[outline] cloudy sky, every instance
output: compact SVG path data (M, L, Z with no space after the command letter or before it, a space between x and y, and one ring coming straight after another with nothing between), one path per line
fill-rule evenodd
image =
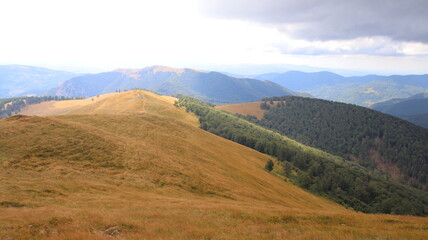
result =
M190 67L207 69L211 66L229 64L290 64L353 70L377 73L428 73L428 1L423 0L232 0L76 0L1 0L0 5L0 64L26 64L82 72L108 71L117 68L138 68L150 65L167 65L175 67Z

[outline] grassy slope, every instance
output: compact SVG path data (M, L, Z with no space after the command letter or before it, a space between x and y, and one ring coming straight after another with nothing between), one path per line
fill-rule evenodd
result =
M229 104L216 106L215 108L219 110L222 110L235 114L249 115L257 117L259 119L261 119L266 111L260 108L260 104L264 102L259 101L261 102L251 102L245 103ZM274 102L274 104L270 106L274 106L278 103L277 102ZM266 103L270 105L269 101Z
M340 238L402 238L423 239L427 237L428 222L427 218L379 215L367 215L351 212L333 203L308 193L264 171L263 166L270 157L198 129L197 119L183 111L172 106L173 99L160 97L151 93L131 91L88 100L88 104L75 103L81 107L68 108L67 115L44 117L14 117L0 121L0 238L4 238L101 239L117 236L129 239L181 239L185 238L226 239L282 239L286 237L335 239ZM45 109L26 109L34 114L52 115L69 103L64 102Z
M236 113L244 115L249 115L254 116L260 119L262 118L266 110L261 109L259 105L263 102L252 102L248 103L245 103L231 104L216 106L216 109L221 110L223 110L234 114Z

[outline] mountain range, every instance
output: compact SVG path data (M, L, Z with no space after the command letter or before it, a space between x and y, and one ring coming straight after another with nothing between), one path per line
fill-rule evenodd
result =
M397 75L387 76L373 75L346 77L330 72L317 72L311 73L296 71L289 71L284 73L269 73L252 76L257 79L269 80L295 91L302 91L307 92L317 98L325 99L354 104L367 107L379 102L386 101L395 98L406 98L424 92L428 90L428 75Z
M230 74L229 71L243 66L225 66L222 70L219 65L219 72L201 71L187 68L178 69L162 66L156 66L137 69L118 69L114 71L94 74L77 74L37 67L18 65L5 65L0 67L0 98L5 98L19 96L46 95L67 96L92 96L124 89L142 88L165 94L183 94L192 96L215 103L236 103L252 101L258 101L264 97L292 95L307 96L313 96L318 98L355 104L367 107L377 103L397 98L405 98L428 91L428 75L395 75L391 76L371 75L347 77L328 71L314 72L288 71L284 73L267 73L256 75L244 75ZM264 71L273 70L297 69L304 70L317 70L306 66L286 65L262 65Z
M250 76L263 74L268 73L281 73L289 71L315 72L326 71L332 72L338 74L345 76L361 76L369 74L367 73L359 71L341 69L337 69L316 67L303 65L287 64L222 64L224 65L204 66L198 67L201 69L207 69L212 71L225 72L237 76Z
M0 68L0 98L5 98L19 96L37 95L41 94L47 90L55 87L65 81L78 75L70 72L53 70L45 68L20 65L2 65Z
M233 103L240 102L257 101L264 97L283 95L302 95L270 81L263 81L247 78L237 78L216 72L206 72L190 69L177 69L161 66L154 66L141 69L118 69L114 71L95 74L89 74L76 77L66 81L56 88L47 92L46 95L53 95L73 97L78 96L94 96L119 90L139 88L151 90L163 94L183 94L192 96L215 103Z

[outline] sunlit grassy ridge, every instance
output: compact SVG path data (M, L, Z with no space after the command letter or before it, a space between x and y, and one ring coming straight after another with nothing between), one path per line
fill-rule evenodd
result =
M17 116L0 121L0 238L21 239L108 239L112 236L127 239L282 239L286 238L307 239L315 238L336 239L340 237L354 239L383 237L388 238L423 239L427 237L428 221L424 218L357 214L329 201L311 194L263 170L265 163L270 157L199 129L196 117L172 106L174 99L162 97L143 91L132 91L91 100L85 105L71 110L66 114L58 116L38 117ZM49 115L58 109L52 108L43 109L43 115Z

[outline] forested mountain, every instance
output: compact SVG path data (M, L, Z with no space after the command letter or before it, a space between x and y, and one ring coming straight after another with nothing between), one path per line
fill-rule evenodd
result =
M63 71L59 71L43 68L30 66L16 65L2 65L0 68L0 98L6 98L18 96L37 95L57 86L61 83L78 75L76 74Z
M272 81L295 91L305 91L318 98L337 101L365 106L369 106L376 103L396 98L406 98L411 96L428 90L428 75L397 75L387 76L371 75L363 76L345 77L329 72L320 72L310 73L294 71L290 71L282 74L268 74L256 75L255 78L259 79Z
M231 103L252 101L256 101L264 97L283 95L298 95L298 94L270 81L263 81L245 78L235 78L216 72L205 72L189 69L176 69L160 66L155 66L141 69L119 69L115 71L81 76L71 79L52 91L48 92L48 95L75 96L93 96L104 93L113 92L119 89L125 89L142 88L152 90L164 94L184 94L194 96L207 101L218 103Z
M213 105L190 97L182 96L176 105L194 113L198 116L202 128L215 134L276 157L281 162L284 174L300 186L309 190L327 197L339 203L359 211L370 212L381 212L385 213L426 215L428 210L428 197L427 193L395 182L373 173L356 164L313 148L305 146L284 136L226 112L214 109ZM288 106L288 103L280 103L272 109L281 109Z
M428 130L414 125L398 118L359 106L323 100L298 97L283 96L285 97L266 98L265 101L285 101L285 103L272 107L266 112L261 120L251 119L258 124L279 132L296 140L303 143L356 162L366 167L384 172L393 178L420 188L426 188L428 169Z

